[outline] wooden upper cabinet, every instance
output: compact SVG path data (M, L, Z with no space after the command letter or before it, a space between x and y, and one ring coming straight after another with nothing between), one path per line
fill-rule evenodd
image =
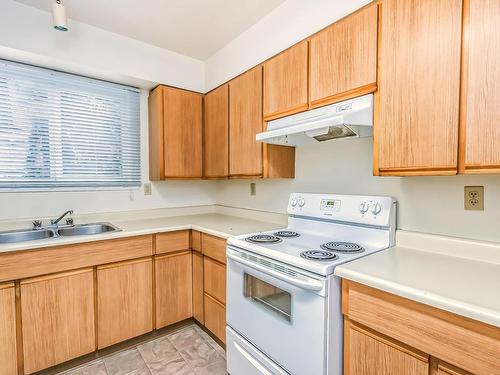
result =
M204 177L211 178L222 178L228 176L229 138L229 85L226 84L205 95L204 110Z
M15 296L14 283L8 283L6 284L0 284L0 365L0 375L18 375L17 364L16 337L16 327Z
M283 52L263 64L263 103L264 119L268 120L279 117L302 111L308 109L308 42L304 41Z
M203 95L184 90L161 86L159 86L150 93L149 100L149 135L150 161L150 180L160 180L170 178L202 178L202 105Z
M500 173L500 48L500 33L498 29L498 23L500 19L500 0L469 0L464 2L464 19L463 70L461 114L461 130L460 171L467 173Z
M343 19L317 34L310 39L310 100L313 107L327 104L344 99L365 94L376 90L377 72L377 23L378 17L377 4L374 3Z
M462 0L423 0L415 2L408 2L404 0L383 0L381 4L378 98L376 98L374 140L374 173L384 175L437 174L457 174L461 42Z
M229 175L235 177L261 177L263 173L263 156L262 143L256 141L256 134L262 131L263 120L262 113L262 67L258 66L229 82L230 95L229 126L229 141L230 145L229 156Z
M92 268L79 270L22 280L20 285L22 320L22 337L24 364L24 373L29 374L58 364L94 351L95 347L94 292L94 274Z

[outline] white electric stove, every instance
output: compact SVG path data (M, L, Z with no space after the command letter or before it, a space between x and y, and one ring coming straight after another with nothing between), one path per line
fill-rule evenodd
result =
M303 375L342 375L342 351L343 323L340 304L341 294L340 279L332 274L336 266L393 246L395 241L396 202L391 197L295 193L290 196L288 207L288 228L228 238L227 250L227 354L228 372L233 375L284 374Z

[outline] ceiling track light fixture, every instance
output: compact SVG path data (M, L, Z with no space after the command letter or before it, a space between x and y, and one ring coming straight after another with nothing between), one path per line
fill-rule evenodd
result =
M57 0L53 3L52 7L53 25L54 29L58 30L59 31L68 31L67 19L65 6L62 4L61 0Z

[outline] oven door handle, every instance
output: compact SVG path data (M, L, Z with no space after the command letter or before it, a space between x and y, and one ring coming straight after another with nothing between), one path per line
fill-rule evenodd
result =
M227 257L234 261L255 269L288 283L300 288L303 289L315 291L319 291L323 289L323 284L321 281L301 275L303 277L298 278L273 270L272 268L266 267L255 262L250 261L241 257L237 255L231 250L227 248Z

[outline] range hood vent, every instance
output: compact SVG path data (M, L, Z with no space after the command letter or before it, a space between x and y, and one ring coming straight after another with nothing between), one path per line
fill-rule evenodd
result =
M365 137L372 136L373 132L373 94L367 95L308 111L271 121L267 123L267 131L256 135L256 140L272 144L291 146L299 146L332 140Z

